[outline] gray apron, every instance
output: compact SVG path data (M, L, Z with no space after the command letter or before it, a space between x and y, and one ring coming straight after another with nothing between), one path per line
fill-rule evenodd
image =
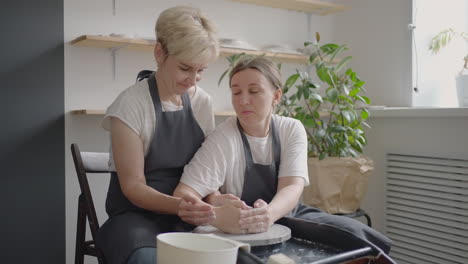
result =
M270 120L270 135L272 138L272 147L274 162L269 165L258 164L254 163L250 146L241 126L240 125L239 120L237 120L237 125L242 139L245 157L245 162L246 166L244 176L244 180L241 198L248 205L252 206L257 199L261 199L269 203L276 194L278 182L278 173L280 161L281 147L273 119Z
M353 240L343 240L344 237L351 236L363 241L374 248L378 248L386 253L390 250L391 240L377 231L358 221L347 217L329 214L324 212L319 209L302 204L298 204L289 214L278 222L285 224L301 222L301 224L296 224L289 226L294 233L310 233L312 237L323 236L327 236L326 239L320 237L319 241L334 241L338 242L352 249L352 245L345 245ZM270 203L277 191L281 148L278 133L275 126L273 117L270 122L270 135L272 138L272 149L274 157L274 162L270 165L254 164L252 156L251 149L243 130L238 121L236 122L241 135L244 149L246 166L244 177L244 184L241 199L251 206L258 199L262 199L268 203ZM294 221L288 220L288 218L298 219ZM330 230L336 230L332 233Z
M194 118L188 93L182 94L183 110L168 112L163 112L155 78L152 74L148 80L149 89L153 102L157 122L152 142L145 160L144 171L147 185L162 193L171 195L179 182L184 166L189 162L204 140L204 133ZM106 208L109 218L99 230L97 237L97 245L104 253L107 263L125 263L134 250L144 247L156 247L156 235L166 232L175 231L190 231L194 227L185 223L177 216L160 214L142 209L132 204L121 191L117 173L112 173L106 201Z

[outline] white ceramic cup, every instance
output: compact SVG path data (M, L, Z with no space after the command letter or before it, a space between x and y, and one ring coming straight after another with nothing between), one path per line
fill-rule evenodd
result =
M250 251L250 245L232 240L209 234L200 234L178 232L174 233L169 233L159 234L157 237L157 264L183 264L187 263L194 264L217 264L221 263L226 264L236 264L237 258L238 250L243 250Z

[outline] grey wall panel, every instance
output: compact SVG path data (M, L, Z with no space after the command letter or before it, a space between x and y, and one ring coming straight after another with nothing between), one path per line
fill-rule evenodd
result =
M64 99L63 0L32 1L18 0L2 0L0 4L0 114L0 206L1 210L0 233L0 263L65 263L65 220Z

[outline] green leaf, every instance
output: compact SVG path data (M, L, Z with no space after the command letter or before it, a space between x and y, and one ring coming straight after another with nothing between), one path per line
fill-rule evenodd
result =
M368 119L369 115L369 114L368 110L364 108L363 110L362 108L361 114L361 118L364 120Z
M322 96L319 94L315 92L314 92L310 94L310 98L312 98L312 99L321 103L323 102Z
M361 135L365 133L364 132L362 129L358 128L357 129L356 127L355 132L357 135Z
M231 69L226 69L228 70L224 71L219 79L218 84L218 88L220 85L220 84L225 76L229 71Z
M355 98L362 102L367 103L366 99L362 96L356 95Z
M365 83L364 81L359 81L355 83L354 86L359 88L363 86Z
M324 129L319 129L316 133L315 135L319 140L323 138L325 136L326 132Z
M362 145L366 145L367 143L367 141L365 137L364 136L360 136L356 139L360 142L361 142Z
M331 89L328 89L326 93L328 98L332 103L336 102L337 98L339 93L338 93L337 89L333 88L329 88Z
M341 71L341 70L352 58L352 56L348 56L344 58L339 62L335 68L335 69L337 72Z
M342 52L342 51L346 49L346 46L344 45L340 45L342 46L339 46L335 49L331 55L330 60L330 62L332 62L338 54Z
M355 120L355 116L353 112L349 111L342 111L343 116L348 123L353 123Z
M349 76L353 73L352 69L349 69L344 73Z
M292 74L286 81L284 85L284 89L288 89L294 85L299 77L299 74L295 73L297 74ZM285 91L284 93L286 93Z
M298 100L302 100L301 99L303 93L303 89L302 86L297 86L296 96Z
M345 111L342 111L342 115L344 119L348 122L350 122L351 118L349 112Z
M320 47L320 51L321 49L324 53L328 54L332 54L339 46L340 45L329 43L331 44L326 44Z
M365 100L363 101L366 101L366 104L370 104L370 99L366 96L361 97Z
M351 148L348 149L350 154L354 157L360 156L359 155L359 153L358 152Z
M303 91L304 99L308 100L307 99L309 98L310 92L308 88L309 87L303 87Z
M320 117L320 113L318 111L314 111L313 113L313 117L319 119Z
M320 102L312 98L313 99L309 99L308 103L311 108L319 107L316 105L320 105Z
M345 127L341 126L334 126L330 128L330 131L335 133L339 133L346 132L346 131Z
M321 160L322 160L327 157L327 154L324 152L320 153L320 154L318 159Z
M316 89L317 87L314 83L309 80L306 80L305 82L305 86L309 89Z
M348 85L342 84L342 87L341 85L343 92L346 94L344 95L349 95L349 90L347 86Z
M350 105L354 105L353 101L349 98L344 95L339 95L338 98L343 101L340 103L346 103L346 102ZM346 108L349 106L347 105L343 105L339 108L342 109Z
M318 53L315 52L313 53L309 56L309 62L313 64L318 57L319 57Z
M349 94L349 96L353 97L358 94L361 90L360 88L354 88Z
M328 69L324 66L320 67L318 67L316 71L317 75L321 81L328 83L330 83L330 76L328 74Z
M305 127L312 128L316 127L316 124L313 118L309 115L308 115L306 116L305 116L303 120L302 121L302 122Z
M358 141L356 141L354 145L353 144L354 149L361 153L363 152L363 148L362 144Z
M238 60L245 55L247 54L243 52L241 53L232 55L227 57L227 59L231 67L237 60Z
M356 79L356 73L355 72L351 72L349 76L350 76L350 79L354 82L358 81Z

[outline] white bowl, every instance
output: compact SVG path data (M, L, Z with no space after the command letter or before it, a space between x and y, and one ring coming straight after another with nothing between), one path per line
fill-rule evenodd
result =
M237 260L237 256L239 248L243 250L250 251L250 245L213 235L200 234L176 232L174 233L169 233L159 234L157 237L157 264L183 264L187 263L194 264L217 264L221 263L226 264L235 264Z

